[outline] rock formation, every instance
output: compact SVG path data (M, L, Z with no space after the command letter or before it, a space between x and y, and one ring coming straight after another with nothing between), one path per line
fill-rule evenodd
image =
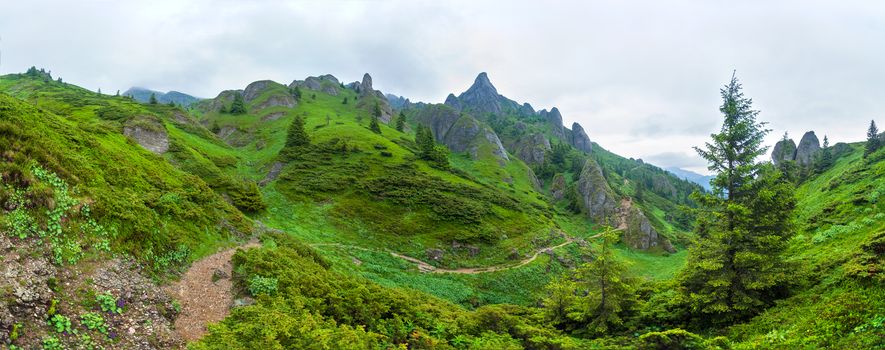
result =
M583 129L579 123L573 123L571 131L571 144L577 149L584 152L589 153L592 151L592 144L590 139L586 133Z
M154 117L136 117L131 119L124 124L123 134L135 140L139 145L153 153L160 155L166 152L169 147L169 141L167 133L162 123Z
M498 137L492 129L470 116L462 113L446 105L430 105L416 112L414 117L415 121L430 128L436 140L445 145L454 152L468 152L474 160L480 158L482 152L487 151L502 161L508 161L509 157Z
M619 220L617 209L618 204L612 191L605 179L600 166L592 159L588 159L585 163L577 183L577 190L582 200L582 205L587 215L597 223L600 224L616 225Z
M809 165L813 163L816 153L820 151L820 143L813 130L805 133L800 141L796 151L795 159L798 164L803 165Z
M365 73L361 82L356 88L356 90L359 94L359 99L358 106L368 111L371 113L375 103L377 103L381 109L381 115L379 118L383 123L388 123L392 120L393 112L385 95L381 91L374 90L372 78L368 73Z
M243 93L243 98L246 103L252 102L254 100L266 89L273 84L277 84L275 82L268 80L261 80L248 84Z
M795 159L796 146L795 142L791 139L785 139L777 142L774 147L771 155L772 161L775 165L777 165L785 161L791 161Z
M551 190L551 194L554 200L560 200L564 198L567 187L564 175L558 172L552 179Z
M538 113L543 119L547 121L551 128L553 136L557 137L566 142L571 143L568 133L567 129L563 126L562 116L558 108L554 107L549 111L545 110L547 109L542 110Z
M509 147L513 152L519 158L529 165L539 165L544 163L545 159L546 153L551 150L551 144L545 135L540 133L536 133L519 138L516 143Z
M288 86L291 88L297 87L315 91L320 91L333 96L337 96L339 93L340 83L338 79L332 75L328 74L317 77L311 76L302 81L300 80L295 80Z
M460 100L464 108L475 112L484 113L502 113L502 107L499 100L500 96L495 88L491 83L486 73L482 72L476 78L473 84L469 89L458 96L458 100Z
M626 245L634 249L645 250L656 248L660 248L673 254L676 250L665 237L659 235L648 219L642 211L633 205L629 199L623 199L620 207L622 224L618 227L623 229L622 239Z

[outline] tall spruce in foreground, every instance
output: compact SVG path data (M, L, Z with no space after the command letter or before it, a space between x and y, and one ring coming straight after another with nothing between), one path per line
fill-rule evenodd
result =
M692 315L691 319L698 324L725 323L747 318L765 309L775 300L784 296L787 284L791 277L782 256L792 232L791 216L795 203L792 184L770 164L756 162L756 158L765 153L768 148L762 146L763 138L770 131L763 128L765 123L757 122L758 111L752 109L752 100L743 96L741 85L733 75L729 84L720 90L723 101L720 110L724 118L720 133L711 135L713 141L707 143L705 148L694 148L709 164L708 169L718 174L712 182L713 193L696 193L692 196L701 206L696 228L699 239L689 251L688 263L678 276L679 301L683 303Z
M229 111L230 113L235 115L244 114L247 112L245 106L243 95L238 92L234 94L234 98Z
M879 132L874 120L871 120L870 126L869 126L867 134L867 141L865 147L864 157L868 156L880 148L882 142L879 138L878 134Z
M310 140L308 135L305 130L304 124L304 120L300 116L296 116L293 120L288 130L287 134L286 143L286 147L291 148L296 148L305 146L310 144Z

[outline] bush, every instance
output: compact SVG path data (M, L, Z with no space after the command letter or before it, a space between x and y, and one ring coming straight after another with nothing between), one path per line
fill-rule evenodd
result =
M264 277L256 275L252 277L249 281L248 289L251 295L255 296L264 295L268 295L272 296L276 293L278 286L278 279L270 277Z
M638 348L645 350L700 350L711 349L702 337L696 334L678 328L660 332L651 332L644 334L639 337L639 343Z

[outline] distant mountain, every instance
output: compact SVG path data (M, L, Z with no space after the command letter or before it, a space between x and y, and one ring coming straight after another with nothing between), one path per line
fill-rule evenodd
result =
M712 190L711 189L710 181L714 178L714 176L708 175L703 175L687 170L679 168L674 167L670 167L665 169L680 178L693 182L702 186L708 191Z
M184 93L175 91L163 92L148 89L139 87L132 87L124 92L123 95L127 96L131 96L136 100L140 102L147 103L149 100L152 93L156 96L158 103L166 104L170 102L186 107L200 100L201 99Z

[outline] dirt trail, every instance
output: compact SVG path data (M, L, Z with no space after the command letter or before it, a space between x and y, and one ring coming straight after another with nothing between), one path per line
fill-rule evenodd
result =
M515 264L506 264L475 268L469 268L447 269L436 267L426 262L416 258L389 251L387 252L393 256L416 264L420 272L429 273L475 274L501 271L520 267L524 266L532 262L540 255L554 250L574 242L574 238L570 236L565 236L566 241L554 246L542 248L535 251L532 256L524 259ZM350 248L367 251L373 251L367 248L339 243L318 243L310 245L314 247L323 246L333 246ZM601 236L605 232L602 232L588 238L593 239ZM621 230L620 226L617 230Z
M193 263L191 267L184 273L179 281L166 288L167 293L181 304L181 313L175 321L175 333L185 341L190 342L200 339L207 332L206 325L221 321L228 315L230 307L233 301L232 282L230 277L232 273L231 257L235 254L238 249L247 249L259 246L258 242L250 242L244 245L218 252Z

